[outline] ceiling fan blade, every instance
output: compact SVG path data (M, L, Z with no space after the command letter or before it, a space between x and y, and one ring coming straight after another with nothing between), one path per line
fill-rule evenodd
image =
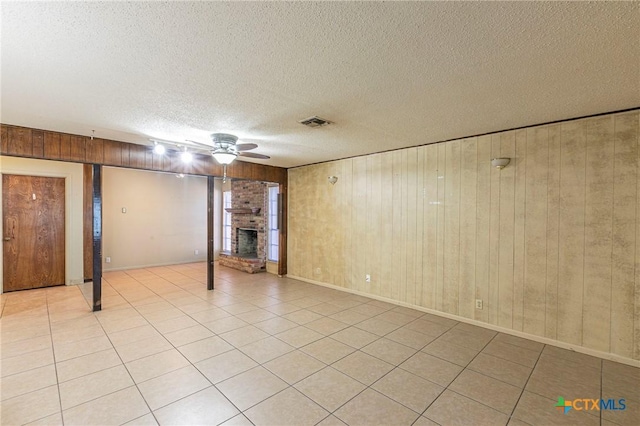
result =
M244 152L238 152L238 156L253 158L262 159L270 159L270 157L266 155L256 153Z
M244 143L240 144L236 144L234 148L238 151L247 151L252 150L258 147L258 145L254 143Z

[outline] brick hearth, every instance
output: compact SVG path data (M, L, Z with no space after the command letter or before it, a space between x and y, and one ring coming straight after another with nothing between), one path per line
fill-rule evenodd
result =
M255 273L262 272L266 271L266 261L255 258L247 258L230 254L221 253L219 260L220 265L230 267L244 272L251 273Z

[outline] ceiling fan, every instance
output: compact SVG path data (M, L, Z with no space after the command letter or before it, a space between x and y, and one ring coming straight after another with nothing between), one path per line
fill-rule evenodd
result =
M262 154L245 152L259 147L254 143L237 143L238 138L234 135L222 133L213 133L211 137L213 145L191 140L185 140L186 144L150 139L153 144L153 152L161 156L165 151L165 145L172 145L182 150L181 157L183 161L189 163L192 159L192 155L189 149L199 151L203 151L211 154L216 161L223 166L223 182L226 182L227 170L227 165L231 164L238 156L261 159L270 159L270 157Z
M190 140L186 141L195 145L199 148L209 150L212 155L217 162L223 165L231 164L237 156L244 157L262 159L269 159L269 156L257 153L247 152L258 147L258 145L254 143L237 143L238 137L234 135L223 133L213 133L211 137L213 144L213 150L210 145L195 141Z

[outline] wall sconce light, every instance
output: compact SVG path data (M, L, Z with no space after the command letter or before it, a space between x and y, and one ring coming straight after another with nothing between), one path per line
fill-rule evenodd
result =
M500 170L507 166L510 162L510 158L495 158L491 160L491 161L492 166Z
M332 184L333 186L338 181L338 177L336 176L329 176L328 178L328 182Z

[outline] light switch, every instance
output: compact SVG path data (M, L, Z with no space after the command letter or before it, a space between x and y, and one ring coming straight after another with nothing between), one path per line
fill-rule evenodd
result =
M126 206L125 208L124 206L121 210L123 214L127 212Z

